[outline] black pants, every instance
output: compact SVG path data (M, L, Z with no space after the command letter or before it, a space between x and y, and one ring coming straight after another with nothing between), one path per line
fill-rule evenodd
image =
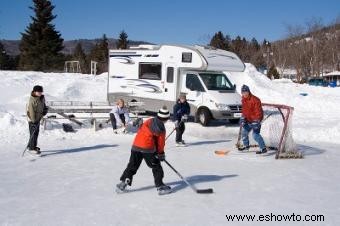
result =
M126 177L130 179L130 184L128 185L131 185L133 177L136 173L143 159L144 159L146 163L152 170L152 171L154 178L154 182L156 187L163 185L163 181L164 173L161 165L159 160L155 157L156 153L145 153L137 151L132 150L131 153L129 162L121 177L120 178L121 181L125 181Z
M182 140L182 136L185 130L185 124L184 122L180 122L178 128L176 128L176 142L181 142Z
M116 126L117 121L113 113L110 113L110 117L113 130L117 129L117 124ZM124 125L125 123L125 118L124 114L119 114L119 116L121 120L123 123Z
M29 122L29 126L30 138L28 145L28 147L30 150L34 150L37 146L37 142L39 134L39 132L40 122L32 123L34 122Z

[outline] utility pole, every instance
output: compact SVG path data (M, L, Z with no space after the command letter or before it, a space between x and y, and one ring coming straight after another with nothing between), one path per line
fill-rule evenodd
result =
M270 62L270 56L273 56L273 52L271 52L270 45L269 41L266 41L265 44L266 51L267 52L263 53L263 57L266 58L266 67L267 65L266 75L268 75L270 64L269 66Z

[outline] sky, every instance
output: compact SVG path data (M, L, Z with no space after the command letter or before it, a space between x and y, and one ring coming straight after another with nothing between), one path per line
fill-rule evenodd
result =
M282 39L287 35L287 25L303 25L312 18L320 18L327 25L340 16L340 0L258 0L254 1L248 0L237 1L219 0L123 0L52 0L57 18L53 21L57 29L65 40L98 38L105 34L110 38L118 38L120 31L125 30L131 40L141 40L159 44L165 43L172 44L207 44L215 32L220 31L233 37L239 35L248 39L255 38L261 41L265 38L271 41ZM34 4L29 0L0 0L0 39L16 40L21 38L21 34L30 22L33 11L28 7Z

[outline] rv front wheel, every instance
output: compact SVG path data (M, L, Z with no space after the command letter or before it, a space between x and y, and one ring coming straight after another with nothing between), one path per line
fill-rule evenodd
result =
M211 117L210 113L208 109L203 109L205 108L201 109L200 109L198 113L197 118L199 120L197 120L201 125L206 126L207 126L211 118Z

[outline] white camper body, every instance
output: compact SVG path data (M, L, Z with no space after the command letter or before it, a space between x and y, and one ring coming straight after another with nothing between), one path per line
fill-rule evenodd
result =
M241 117L241 98L235 89L224 72L240 71L244 71L245 66L236 54L227 51L200 46L156 45L142 45L125 50L109 50L108 89L108 102L114 102L119 98L123 98L127 101L140 101L145 103L146 110L155 112L165 104L172 113L172 108L176 101L180 93L186 93L188 102L191 107L191 114L198 121L205 125L212 119L229 119L236 122Z

